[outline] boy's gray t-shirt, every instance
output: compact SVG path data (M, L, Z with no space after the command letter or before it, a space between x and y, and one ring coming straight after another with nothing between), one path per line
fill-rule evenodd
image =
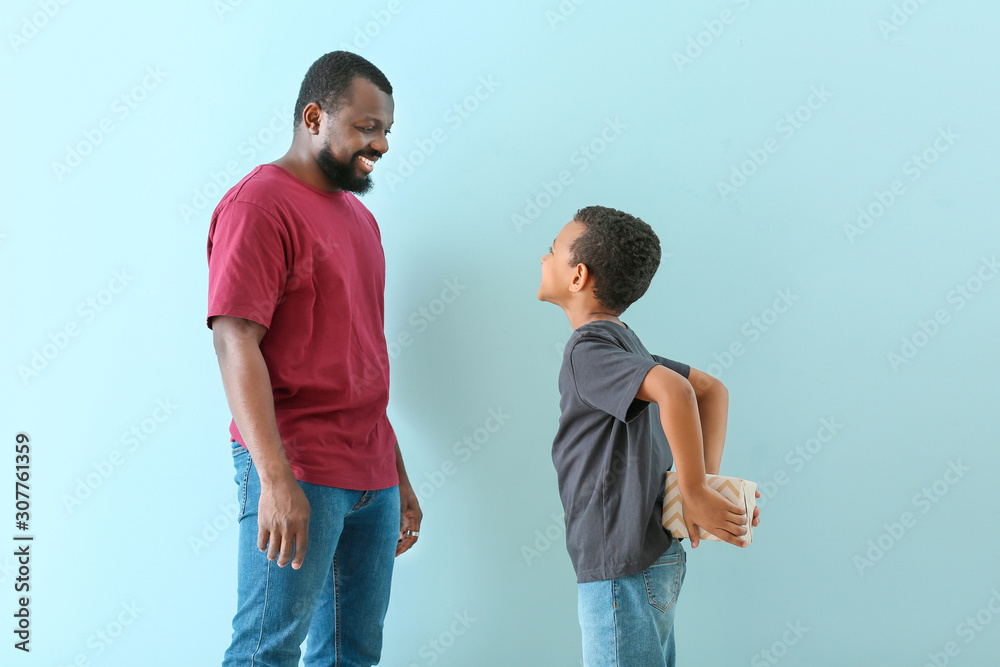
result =
M632 330L611 321L598 320L578 327L566 344L559 379L561 417L552 450L565 517L567 546L579 583L629 576L647 568L670 546L671 538L661 525L662 497L666 472L674 462L661 426L657 406L634 398L647 372L658 363L688 378L690 366L650 354Z

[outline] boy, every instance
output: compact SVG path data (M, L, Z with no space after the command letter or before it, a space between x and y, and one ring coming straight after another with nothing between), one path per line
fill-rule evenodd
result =
M649 225L635 217L611 208L593 206L581 209L557 236L549 253L543 257L538 298L562 307L574 331L566 346L559 378L561 418L552 453L565 513L567 547L577 575L584 659L586 667L653 667L674 665L673 608L685 573L686 553L660 525L665 472L675 460L692 547L698 547L698 526L732 544L745 547L745 511L707 486L706 473L718 474L726 431L728 394L721 382L682 363L650 355L632 330L618 317L646 291L660 262L660 242Z

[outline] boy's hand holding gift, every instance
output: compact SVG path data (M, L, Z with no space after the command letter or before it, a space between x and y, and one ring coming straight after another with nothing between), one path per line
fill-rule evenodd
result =
M753 536L753 528L759 524L759 509L755 504L760 495L755 483L737 478L706 474L704 483L688 487L682 486L676 471L668 471L664 496L662 524L676 538L689 537L693 548L697 547L701 539L724 541L742 547L749 545Z

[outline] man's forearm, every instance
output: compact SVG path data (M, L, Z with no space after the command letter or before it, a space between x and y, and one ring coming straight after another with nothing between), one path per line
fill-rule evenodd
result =
M400 448L397 441L395 445L396 461L396 466L399 479L400 485L409 484L409 482L402 456Z
M226 397L233 417L253 460L263 485L277 477L291 474L291 469L282 445L276 422L272 389L266 364L258 346L251 340L244 340L224 345L217 352Z

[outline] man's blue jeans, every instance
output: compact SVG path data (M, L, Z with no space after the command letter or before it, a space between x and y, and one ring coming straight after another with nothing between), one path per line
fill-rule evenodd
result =
M305 662L308 667L370 667L380 660L383 624L388 605L391 579L400 524L400 502L398 486L376 491L354 491L299 482L311 506L308 547L302 567L294 571L289 564L281 569L257 548L260 479L248 451L236 442L232 442L239 506L238 608L234 618L232 642L225 655L223 667L297 667L301 644L308 634Z
M583 638L584 663L586 667L673 667L675 663L673 623L676 601L686 573L686 554L678 540L673 540L670 546L659 559L644 571L627 577L578 584L578 609Z

